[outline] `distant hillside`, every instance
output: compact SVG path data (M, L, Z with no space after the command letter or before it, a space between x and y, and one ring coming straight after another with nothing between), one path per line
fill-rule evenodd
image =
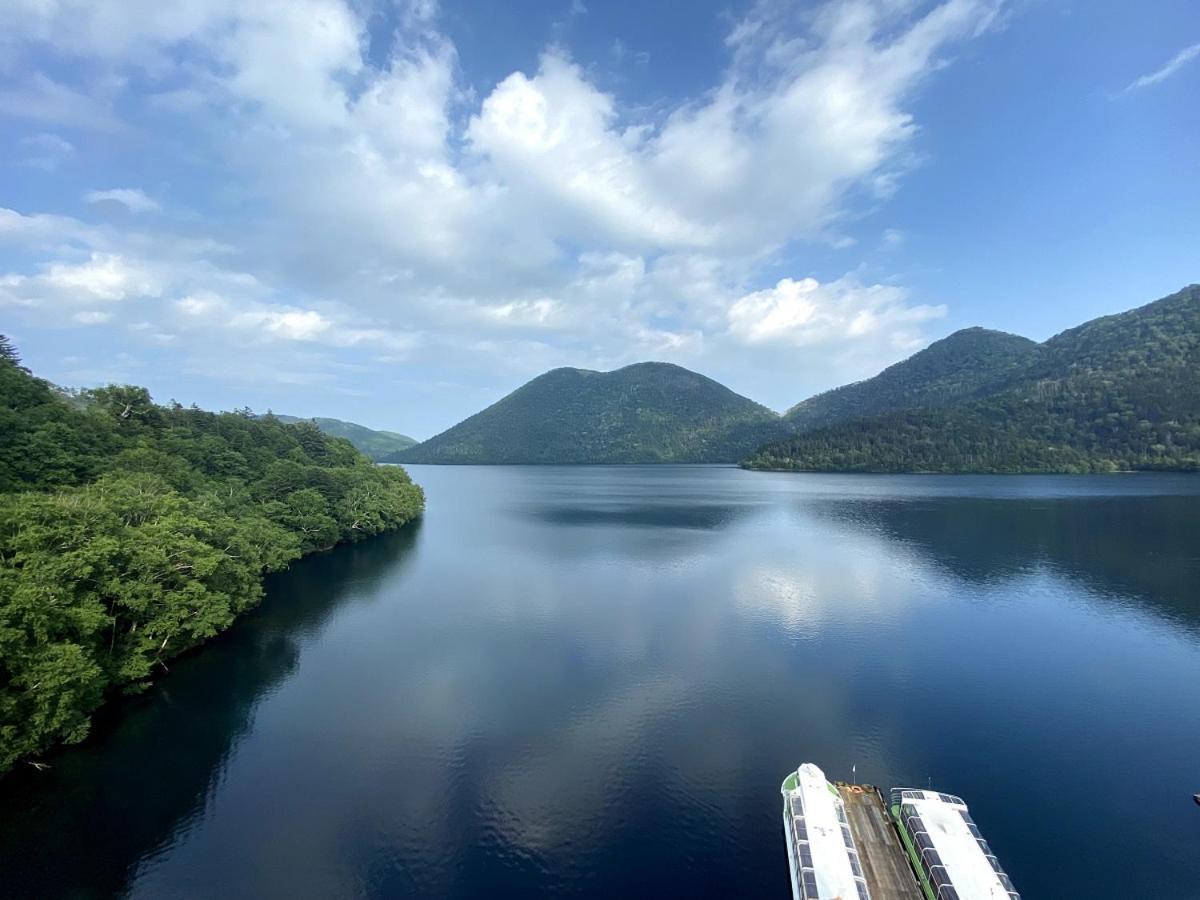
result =
M324 433L334 437L345 438L357 449L378 462L390 454L403 450L416 444L415 439L395 432L370 429L357 424L336 419L316 417L309 419L302 419L294 416L276 415L275 418L286 424L293 424L303 421L312 421Z
M958 331L871 378L817 395L791 408L784 417L798 431L886 413L897 409L936 408L993 392L1030 366L1038 354L1038 343L1021 336L975 327Z
M569 368L556 369L539 376L491 406L427 441L386 460L408 463L492 464L737 462L761 443L781 433L779 415L733 392L713 380L680 367L663 363L641 363L607 373Z
M747 467L814 471L947 472L1073 472L1154 469L1200 470L1200 286L1195 285L1136 310L1091 321L1026 350L1013 343L1006 351L988 352L982 361L964 357L960 376L951 367L930 381L934 384L962 384L959 397L931 404L922 386L890 383L897 374L906 382L920 359L938 345L845 392L868 387L861 418L842 419L763 446L746 461ZM797 407L792 416L806 408L844 413L843 394L832 403L816 398ZM894 397L895 407L882 413L880 397ZM932 396L945 396L939 386Z

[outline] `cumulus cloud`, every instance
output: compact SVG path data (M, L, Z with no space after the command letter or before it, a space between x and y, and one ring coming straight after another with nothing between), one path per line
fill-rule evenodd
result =
M161 276L148 267L115 254L92 252L86 260L77 263L59 262L50 263L38 274L7 273L0 282L0 297L15 305L56 308L63 305L119 302L131 297L157 297L162 291Z
M990 27L1001 0L944 0L929 7L883 0L830 0L814 12L778 2L758 2L728 33L728 66L708 89L672 107L632 108L600 85L561 45L546 49L533 70L511 72L477 94L463 82L456 48L437 28L437 5L427 0L405 4L387 58L372 56L365 7L340 0L189 0L173 4L65 0L52 4L17 4L0 13L0 48L29 64L31 75L0 96L0 113L117 132L119 108L144 137L184 132L196 150L193 177L210 179L243 205L176 234L85 224L69 217L0 209L0 240L21 245L30 262L1 277L0 299L34 310L64 303L133 305L144 334L219 329L235 341L330 348L481 371L532 374L549 364L616 365L655 355L704 368L750 369L768 348L798 348L839 361L829 372L889 362L926 340L922 327L941 312L895 287L860 283L850 276L817 283L794 247L847 245L842 223L894 189L912 161L912 97L960 45ZM171 208L171 198L120 187L86 194L88 203L119 203L135 214ZM46 47L101 72L85 84L38 71ZM816 365L793 355L775 360L798 376ZM791 272L779 277L783 248Z
M47 325L68 321L85 326L113 323L122 305L141 318L133 320L127 330L156 344L172 342L182 333L203 340L218 332L224 349L292 342L322 343L341 348L365 347L398 354L411 349L418 341L413 333L380 326L341 304L305 298L306 306L281 301L278 291L252 274L221 264L219 257L228 249L216 242L123 231L112 227L90 227L68 217L28 217L0 209L0 236L19 246L56 246L81 256L79 260L51 262L33 274L11 272L0 275L0 304L23 308ZM106 304L107 309L94 309L96 303ZM76 244L89 248L81 253Z
M899 287L880 285L862 286L849 277L825 285L809 277L798 281L785 277L772 288L744 295L731 305L728 313L730 333L749 344L780 342L799 347L846 343L879 336L899 350L906 351L920 345L922 338L919 324L946 314L943 306L908 305L907 291Z
M598 90L586 80L581 69L556 51L545 55L535 77L515 72L498 85L469 124L466 136L472 150L491 164L487 174L521 199L524 213L533 221L552 215L555 236L646 248L709 245L716 239L712 225L683 214L673 196L661 193L650 164L653 149L644 129L633 126L623 128L618 120L615 98Z
M161 282L158 276L149 269L114 254L92 253L87 261L77 264L53 263L38 280L42 283L65 295L73 293L95 299L107 301L118 301L130 296L156 296L161 293Z

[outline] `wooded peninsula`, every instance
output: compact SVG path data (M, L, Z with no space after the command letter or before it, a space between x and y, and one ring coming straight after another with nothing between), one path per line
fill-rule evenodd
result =
M77 392L61 390L25 370L11 343L0 335L0 623L0 773L60 742L75 743L87 736L93 712L113 693L140 691L176 657L224 630L263 597L262 576L308 553L400 528L422 513L425 496L401 467L376 465L344 439L327 436L313 422L284 423L273 417L156 405L143 387L115 386Z

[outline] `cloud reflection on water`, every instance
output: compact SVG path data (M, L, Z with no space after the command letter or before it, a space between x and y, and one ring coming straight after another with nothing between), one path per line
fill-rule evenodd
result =
M103 795L100 812L117 823L137 823L135 839L107 842L59 867L61 893L94 883L134 896L161 896L187 884L195 895L309 894L575 896L786 895L777 817L778 778L802 758L882 784L939 777L972 797L1018 883L1054 885L1055 872L1036 869L1046 842L1077 839L1079 852L1111 839L1103 827L1075 817L1068 833L1034 791L1035 815L1007 821L1005 799L1033 776L1050 780L1058 797L1085 796L1103 768L1134 761L1153 790L1175 789L1189 763L1176 749L1200 738L1162 706L1193 699L1200 672L1194 643L1162 611L1184 612L1195 559L1196 497L1080 499L1081 480L805 478L719 469L625 467L606 469L421 470L431 507L419 531L309 559L271 582L270 602L219 645L195 657L157 688L174 718L128 719L106 743L67 752L77 772L46 796L64 815L26 814L2 840L8 873L22 864L52 869L59 830L71 848L93 839L69 821ZM1124 805L1121 814L1168 838L1179 829L1152 809ZM166 766L160 806L138 800L138 774ZM215 731L209 742L188 742L192 721ZM1126 844L1121 851L1145 861L1162 850Z

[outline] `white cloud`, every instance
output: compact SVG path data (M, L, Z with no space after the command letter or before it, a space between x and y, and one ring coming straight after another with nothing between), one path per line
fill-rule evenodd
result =
M133 60L144 65L161 58L162 50L190 38L200 40L222 19L232 14L239 5L231 0L178 0L172 3L161 3L154 0L129 0L101 3L90 0L53 0L49 2L18 0L0 7L0 42L6 41L16 49L23 43L41 48L47 45L67 54L105 59Z
M77 264L54 263L36 280L65 294L76 292L94 299L109 301L123 300L130 296L157 296L162 290L161 282L155 274L143 266L114 254L92 253L87 261Z
M228 303L218 295L209 291L203 291L195 294L189 294L175 301L175 305L184 315L194 318L201 318L228 311ZM143 323L147 329L151 327L150 323Z
M244 13L234 17L232 31L215 44L217 57L233 71L223 84L237 97L262 105L265 110L284 124L303 126L335 126L343 123L346 113L346 97L338 78L361 70L361 24L348 7L336 0L271 0L244 6Z
M23 138L21 142L32 153L24 161L25 165L51 172L55 171L68 160L76 155L76 149L70 142L59 136L51 133L41 132Z
M1173 76L1192 60L1200 57L1200 42L1187 47L1180 51L1158 70L1141 76L1130 83L1122 93L1126 93L1160 83Z
M513 72L483 98L458 135L449 110L460 99L454 84L455 54L442 38L409 37L388 69L366 75L364 90L344 95L345 119L335 131L318 125L302 140L257 129L231 148L231 157L278 208L289 245L305 247L303 266L322 266L317 278L375 268L385 277L401 270L436 291L477 293L476 273L486 270L492 290L526 289L555 265L570 264L568 247L593 252L707 252L724 259L760 258L796 238L825 240L825 233L843 214L842 202L857 187L875 190L895 183L896 171L910 164L902 150L916 130L901 104L940 62L939 51L987 23L993 4L953 0L905 28L880 13L849 37L831 23L796 60L755 75L742 63L710 94L669 114L664 121L630 119L615 96L602 92L561 50L546 52L536 73ZM458 139L465 143L465 158L448 150Z
M351 322L333 319L315 310L283 306L250 307L233 313L223 326L231 331L237 332L244 341L253 343L274 340L321 344L340 348L373 347L385 349L395 353L411 349L419 341L415 335L378 328L357 326Z
M27 247L29 249L43 252L60 249L66 245L81 239L88 240L94 239L95 232L76 220L68 217L46 214L26 215L12 209L0 207L0 242Z
M438 0L402 0L397 4L403 8L403 20L406 27L411 28L421 27L429 24L438 16L440 5Z
M364 324L344 314L277 303L268 303L243 297L235 299L209 291L201 291L178 298L173 305L179 316L174 325L185 330L218 330L241 346L259 345L280 342L316 343L341 348L370 346L396 352L406 351L416 345L418 337L410 333L396 332Z
M461 78L456 48L437 29L437 5L429 0L408 2L387 60L371 57L362 7L338 0L60 2L11 5L0 13L0 45L32 73L0 97L0 112L119 132L118 109L132 117L141 140L186 138L188 180L211 179L222 215L153 232L0 209L0 241L19 246L31 262L0 278L0 300L44 311L65 302L123 301L130 321L150 323L130 335L219 333L238 346L367 350L435 366L530 374L550 364L616 365L654 354L710 370L713 362L746 372L779 348L802 346L829 365L789 355L770 358L787 371L828 380L833 372L860 376L924 340L922 326L938 313L899 289L841 278L818 285L792 247L847 244L845 221L862 210L862 196L886 196L912 164L912 97L955 48L990 26L1001 0L945 0L930 7L892 0L833 0L814 12L775 2L758 3L729 33L729 65L710 89L672 107L631 108L559 48L549 48L532 72L512 72L477 97ZM84 61L96 80L60 83L38 69L45 49ZM119 188L88 193L87 202L119 202L133 212L152 212L158 204L139 189Z
M708 225L683 216L666 197L660 197L644 161L649 150L643 129L619 127L615 99L586 82L581 69L556 52L543 56L539 71L532 79L521 73L510 74L484 101L479 114L471 119L466 135L472 149L490 164L489 174L522 200L520 210L510 208L516 217L524 213L544 220L548 214L558 236L573 238L588 236L618 244L649 247L699 246L711 243L714 237Z
M364 150L369 146L393 165L399 160L441 162L449 127L448 105L453 86L453 51L443 43L430 47L415 48L409 56L396 58L387 72L380 75L351 106L352 125L360 132L358 147Z
M86 260L78 263L56 262L48 264L38 274L7 273L0 282L0 296L15 305L56 309L62 305L84 304L97 302L119 302L131 297L157 297L162 291L161 277L149 267L116 254L92 252Z
M35 73L13 86L0 90L0 114L60 125L65 125L104 131L117 131L121 129L120 121L111 109L111 101L106 95L94 93L89 94L60 83L41 73Z
M772 288L747 294L734 302L728 312L730 334L749 344L777 342L803 347L825 344L835 345L881 337L901 351L915 348L922 342L921 323L946 315L945 307L908 304L907 293L901 288L883 285L862 286L848 277L824 285L809 277L799 281L785 277Z
M85 201L91 204L99 204L107 202L114 202L120 204L133 213L155 212L161 209L161 205L140 189L89 190L84 196Z
M95 325L107 323L112 319L112 313L107 311L91 310L87 310L76 313L72 318L75 322L85 325Z
M484 305L475 307L483 318L502 325L507 324L534 328L549 326L562 311L562 304L557 300L546 298L515 301L493 305Z
M253 334L263 333L289 340L314 341L326 334L331 328L330 321L315 310L283 309L261 309L238 312L229 320L229 327Z
M6 306L15 307L30 307L34 305L34 301L29 298L20 289L26 278L20 275L12 273L0 276L0 307Z

